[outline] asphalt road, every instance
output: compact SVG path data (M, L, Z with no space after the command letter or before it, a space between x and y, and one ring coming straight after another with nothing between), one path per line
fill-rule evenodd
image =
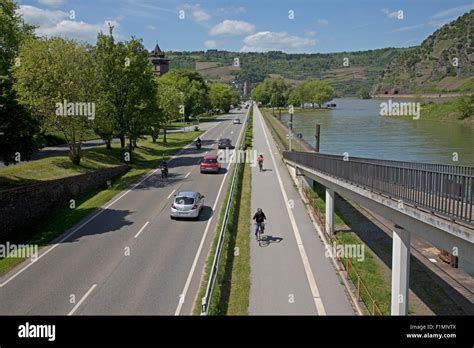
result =
M252 217L258 208L262 208L267 218L267 222L263 239L260 243L253 238L251 245L251 281L249 315L355 315L351 303L330 259L325 256L325 249L314 227L289 174L281 159L270 133L259 110L255 106L253 123L254 139L254 150L264 155L264 171L260 172L258 166L252 168ZM256 227L252 226L252 238Z
M202 272L214 233L218 213L224 198L228 180L227 170L228 164L224 164L220 174L199 174L198 160L206 153L217 153L216 140L221 137L229 137L234 145L243 129L242 124L234 125L231 120L238 115L244 121L244 114L234 114L219 122L202 137L202 148L198 151L192 145L170 162L170 177L162 179L158 170L131 189L120 194L107 205L64 234L48 247L42 249L39 259L34 262L26 261L0 279L0 315L66 315L116 314L129 315L145 314L160 315L190 314L197 293ZM205 209L198 221L179 221L169 219L169 208L175 191L199 190L205 197Z

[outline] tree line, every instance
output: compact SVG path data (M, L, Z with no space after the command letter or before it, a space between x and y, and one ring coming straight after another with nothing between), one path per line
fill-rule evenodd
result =
M172 70L159 78L155 76L148 52L140 39L132 38L128 41L117 41L113 34L113 27L109 27L109 33L99 33L95 46L58 37L44 38L35 36L33 27L25 24L17 11L17 6L12 0L0 0L0 34L2 38L0 68L0 157L6 165L30 159L32 154L45 145L44 136L51 130L60 131L69 147L69 157L73 163L80 164L82 143L91 130L106 142L107 148L111 148L112 138L119 138L124 161L130 156L140 137L149 135L156 142L161 129L163 133L163 142L166 142L166 131L173 120L189 121L218 109L227 112L232 104L238 104L238 97L235 91L225 84L206 82L198 72L184 69Z
M294 86L288 83L282 77L269 77L255 87L251 92L253 100L267 106L279 108L291 105L295 107L304 107L305 103L311 103L314 109L315 103L320 107L325 103L333 99L335 95L334 89L327 83L323 81L314 79L308 79Z

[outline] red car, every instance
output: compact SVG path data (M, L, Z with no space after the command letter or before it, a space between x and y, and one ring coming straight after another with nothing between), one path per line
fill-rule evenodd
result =
M200 163L200 172L203 173L213 172L214 173L219 173L220 169L220 164L216 155L207 155L205 156L204 156Z

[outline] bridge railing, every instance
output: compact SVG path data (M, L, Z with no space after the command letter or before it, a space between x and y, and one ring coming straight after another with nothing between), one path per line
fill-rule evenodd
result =
M312 153L306 152L293 152L285 151L283 155L285 159L329 175L386 195L400 201L456 221L468 223L472 225L474 221L473 214L474 168L468 167L393 161L369 159Z

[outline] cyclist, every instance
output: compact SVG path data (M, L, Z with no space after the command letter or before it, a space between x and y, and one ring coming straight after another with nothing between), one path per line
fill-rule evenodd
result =
M256 226L255 235L258 240L258 231L260 227L261 229L262 234L264 230L264 224L266 220L266 217L261 208L258 208L257 211L253 217L253 221L257 222L256 223Z
M264 170L263 169L263 163L264 159L262 154L261 154L257 157L257 161L259 166L260 171Z
M201 141L200 137L198 137L195 143L196 143L197 150L198 149L202 148L201 147Z

